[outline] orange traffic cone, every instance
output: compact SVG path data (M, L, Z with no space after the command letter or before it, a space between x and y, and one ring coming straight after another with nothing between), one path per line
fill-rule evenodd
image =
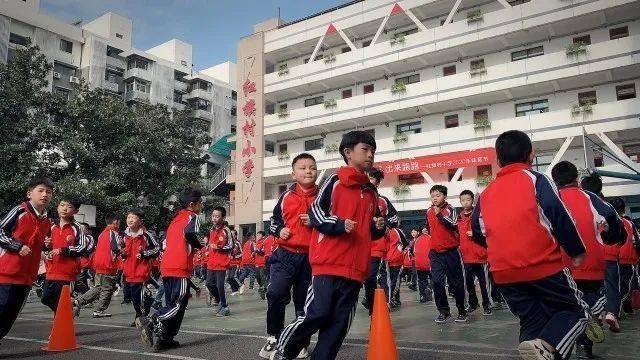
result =
M372 317L371 322L367 360L398 360L399 358L396 343L394 337L391 321L385 297L385 293L383 289L376 289L375 292Z
M64 351L73 350L79 348L76 340L70 292L70 287L66 284L62 290L59 300L48 345L42 349L44 350L49 351Z

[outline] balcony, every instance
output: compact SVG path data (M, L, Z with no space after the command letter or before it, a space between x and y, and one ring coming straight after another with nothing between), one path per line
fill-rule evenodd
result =
M466 19L405 36L405 43L400 46L392 46L389 41L382 41L364 48L360 48L345 54L337 54L334 62L326 64L322 61L315 61L295 66L289 66L288 74L281 76L276 72L264 75L265 93L270 95L275 101L296 96L296 92L311 93L323 91L323 85L335 88L344 87L353 84L353 77L363 81L379 77L381 73L390 72L399 73L429 64L454 61L463 53L467 56L498 50L508 44L527 43L547 39L551 32L554 36L601 26L600 17L606 17L607 21L613 23L635 18L632 14L640 11L640 5L636 2L629 0L616 1L616 8L609 1L560 1L534 1L507 9L501 9L483 14L483 22L468 24ZM295 35L265 43L265 52L274 51L306 41L315 37L317 31L302 31ZM358 26L362 20L352 19L348 26Z
M508 61L504 63L486 67L486 74L479 76L472 76L468 70L449 76L432 78L406 86L406 91L400 94L394 93L388 88L364 95L338 100L336 106L328 109L320 105L302 108L290 109L288 117L281 118L276 114L264 116L265 135L275 140L292 137L294 131L298 137L309 136L329 131L338 131L353 127L354 123L370 125L378 124L394 119L402 119L416 114L415 108L437 109L444 112L461 106L468 107L472 104L482 104L508 100L509 96L505 96L505 89L514 97L521 98L602 82L605 75L617 78L638 76L638 66L632 66L640 63L638 52L640 48L640 35L620 39L601 42L588 46L587 54L578 59L567 57L564 49L540 56L514 62Z
M134 101L145 102L149 102L149 93L144 92L135 90L130 90L125 93L125 101Z
M183 99L186 100L194 98L206 99L208 100L212 99L213 95L212 91L205 90L203 89L197 88L192 90L188 93L183 96Z
M174 80L174 88L175 90L180 92L185 93L188 91L188 86L190 86L186 83L181 81Z
M491 120L491 128L475 129L473 124L454 128L437 130L408 135L407 141L401 145L395 144L392 137L376 139L377 145L376 162L397 160L399 156L408 158L494 146L495 138L504 131L515 129L526 131L532 134L532 140L536 142L582 135L583 124L587 133L622 131L634 128L640 128L640 98L596 104L592 106L592 112L588 114L573 115L571 108L532 115ZM282 177L283 181L291 173L289 161L279 160L277 156L264 157L264 177ZM316 158L319 170L333 169L345 164L338 152L326 153L324 149L308 151ZM290 153L291 159L299 153Z
M104 89L114 92L120 92L119 88L119 84L114 82L108 81L104 81L103 86Z
M120 57L106 56L106 65L111 66L115 68L123 69L126 67L126 63L124 59L125 58Z
M213 121L214 117L213 113L209 110L206 110L196 109L194 110L193 111L193 117L199 119L201 119L209 121Z
M133 77L141 79L148 81L152 81L152 76L151 71L140 68L131 68L125 72L125 79L127 79Z
M185 104L176 102L174 100L173 106L175 109L180 110L180 111L185 110L186 106Z

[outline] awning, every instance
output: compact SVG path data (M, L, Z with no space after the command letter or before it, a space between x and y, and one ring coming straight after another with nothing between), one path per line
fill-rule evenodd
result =
M208 151L213 154L229 158L232 150L236 148L236 142L228 142L229 137L235 136L235 133L231 133L223 136L209 147Z

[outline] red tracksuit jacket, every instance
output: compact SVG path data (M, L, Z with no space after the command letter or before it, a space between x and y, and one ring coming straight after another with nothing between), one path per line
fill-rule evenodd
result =
M255 265L255 243L252 241L246 241L243 245L242 252L242 257L241 264L242 266L249 265Z
M125 245L121 255L124 257L124 272L125 280L130 283L145 283L149 278L152 266L152 261L159 255L160 247L154 236L141 227L136 233L132 232L128 227L125 231L124 243ZM138 254L142 255L140 259L136 258Z
M421 234L415 240L413 246L413 250L416 270L423 271L430 271L430 264L429 253L431 249L430 245L431 239L429 235Z
M627 234L626 242L620 247L619 258L619 263L629 265L637 265L639 260L638 251L640 247L640 242L637 230L635 226L629 217L625 216L623 219L624 226Z
M586 249L577 229L574 221L559 197L558 191L553 182L544 174L531 170L529 164L515 163L502 168L496 177L482 193L472 215L472 230L475 241L488 246L488 262L495 281L498 285L538 280L560 272L564 267L559 244L571 258L583 254Z
M209 234L209 241L208 245L209 249L209 256L207 264L207 270L225 270L229 268L231 261L231 251L234 245L233 236L229 228L223 225L223 226L212 229Z
M389 200L389 199L379 194L378 201L378 206L380 215L384 217L388 228L395 228L399 225L399 220L397 215L397 211ZM388 238L385 233L385 236L379 238L372 241L371 248L371 257L385 258L388 245Z
M586 256L582 265L578 267L573 266L572 259L563 252L564 265L570 269L575 280L603 280L605 271L604 250L603 240L608 243L624 241L625 235L622 224L614 208L602 200L595 194L581 190L576 186L565 186L559 190L560 197L574 220L586 248ZM601 233L600 229L605 222L609 225L609 231Z
M172 220L166 232L165 246L160 267L161 275L165 277L190 278L193 272L193 258L195 251L203 247L198 240L197 235L199 228L199 219L196 213L186 209L181 209Z
M380 238L385 230L378 230L373 221L374 216L379 216L379 210L377 204L377 192L365 174L352 167L340 167L336 174L332 175L322 187L316 199L309 210L309 216L314 229L312 240L310 244L309 257L313 275L334 275L354 280L362 283L367 275L370 262L370 252L372 238ZM350 233L345 232L345 219L350 219L357 223L355 229Z
M45 262L47 270L46 276L46 280L75 281L80 271L80 258L86 250L87 246L87 240L79 224L75 221L61 226L57 221L51 228L50 234L51 238L51 250L57 249L61 250L60 254L53 257Z
M36 279L40 262L42 249L44 245L44 240L50 229L51 223L46 213L39 214L29 202L23 202L8 212L0 222L0 284L14 284L31 286ZM18 254L23 244L31 248L31 254L23 257Z
M256 267L260 268L261 267L265 267L265 237L256 240L255 249L255 263Z
M264 244L265 252L265 258L267 259L271 256L273 252L277 247L278 245L276 241L276 236L272 235L269 235L265 240L265 246Z
M121 240L118 234L117 229L111 226L107 226L99 236L92 262L93 269L99 274L106 275L116 275L118 268L118 256L121 252L120 245Z
M298 184L293 184L289 189L282 194L273 210L273 214L271 220L270 233L277 238L278 245L289 251L299 253L308 253L309 243L312 233L312 228L304 225L298 215L306 214L317 195L318 189L314 187L308 191L304 191ZM291 236L286 240L279 238L280 232L284 228L289 228L291 232Z
M243 254L242 251L242 247L240 243L234 238L233 248L230 255L231 257L230 266L240 266Z
M442 206L440 212L436 215L434 206L432 206L427 210L426 217L426 223L425 225L429 231L431 238L431 249L437 252L443 252L456 248L460 245L457 232L458 231L457 227L458 215L456 210L449 204L445 202Z
M473 241L472 237L468 236L467 232L471 230L471 216L472 212L466 213L463 209L458 219L458 230L460 242L460 249L462 256L463 263L468 264L485 264L487 261L487 249Z
M87 248L83 255L80 259L80 265L82 269L84 268L88 268L92 267L92 260L93 254L95 250L95 241L92 235L86 234L85 235L87 242Z
M399 267L403 265L404 257L404 250L408 243L407 239L403 232L400 229L395 228L388 230L387 235L389 240L388 247L386 253L386 259L390 267Z

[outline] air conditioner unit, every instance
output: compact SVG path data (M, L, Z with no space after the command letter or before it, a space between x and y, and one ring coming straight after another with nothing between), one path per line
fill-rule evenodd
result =
M58 72L53 72L53 77L56 79L60 79L62 75Z
M70 83L74 83L79 84L79 82L80 82L78 77L71 76L69 80Z

